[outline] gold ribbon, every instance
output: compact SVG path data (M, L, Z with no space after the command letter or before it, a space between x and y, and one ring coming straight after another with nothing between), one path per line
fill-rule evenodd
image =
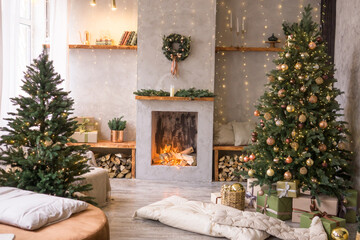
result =
M178 71L177 56L172 55L172 59L171 72L172 75L176 75Z

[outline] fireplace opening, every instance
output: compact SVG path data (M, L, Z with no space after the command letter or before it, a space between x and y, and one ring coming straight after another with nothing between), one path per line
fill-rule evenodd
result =
M198 112L175 112L153 111L152 114L152 156L151 163L152 165L175 166L196 166L197 164L196 154L197 144L197 134Z

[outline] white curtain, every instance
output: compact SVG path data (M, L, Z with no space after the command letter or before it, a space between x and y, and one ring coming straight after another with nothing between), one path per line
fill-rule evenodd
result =
M65 83L62 87L67 90L69 89L68 76L68 56L69 52L68 47L68 22L69 10L70 4L68 0L50 0L50 59L52 59L54 64L55 71L59 73L64 80L65 78Z

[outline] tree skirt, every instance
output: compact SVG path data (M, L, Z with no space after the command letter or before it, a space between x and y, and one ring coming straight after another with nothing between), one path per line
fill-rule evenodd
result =
M164 224L177 228L201 234L217 237L223 237L234 240L246 239L251 240L260 240L265 239L271 235L281 239L322 240L327 240L327 235L323 228L321 221L318 217L313 218L310 229L298 228L292 228L283 221L269 217L260 213L252 212L242 211L226 206L210 203L205 203L198 201L192 201L176 196L170 197L141 208L135 212L134 217L138 217L148 219L159 221Z

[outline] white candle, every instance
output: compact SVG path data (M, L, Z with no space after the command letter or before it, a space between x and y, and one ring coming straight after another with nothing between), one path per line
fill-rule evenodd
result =
M175 90L174 85L171 85L170 88L170 97L174 97L175 93Z
M232 12L230 12L230 29L232 29Z
M238 17L236 18L237 22L237 33L239 33L239 21Z
M245 32L245 17L243 17L242 20L242 32Z

